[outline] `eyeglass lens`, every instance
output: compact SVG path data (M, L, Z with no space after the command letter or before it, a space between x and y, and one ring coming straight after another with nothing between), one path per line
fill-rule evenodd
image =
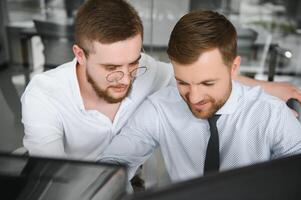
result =
M120 71L116 71L111 73L106 77L107 81L111 82L118 81L122 79L124 75L124 72ZM147 67L139 67L133 70L129 73L130 75L130 77L135 78L142 75L147 71Z

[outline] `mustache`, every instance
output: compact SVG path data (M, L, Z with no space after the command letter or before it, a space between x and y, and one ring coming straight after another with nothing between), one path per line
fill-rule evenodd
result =
M215 103L215 99L211 97L207 97L204 99L196 103L191 103L189 96L189 94L187 94L186 93L185 98L181 97L190 104L193 105L202 105L210 102Z
M117 88L117 89L121 88L125 88L129 86L130 85L120 84L118 85L109 86L108 88Z
M210 102L214 102L213 101L212 99L207 99L203 100L197 103L192 104L194 105L202 105ZM189 102L191 103L190 100Z

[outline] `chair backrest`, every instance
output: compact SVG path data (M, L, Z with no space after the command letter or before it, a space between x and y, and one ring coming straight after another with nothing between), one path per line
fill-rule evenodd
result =
M44 46L44 51L43 51L45 58L44 70L52 69L66 62L71 61L74 57L72 50L72 47L74 43L74 24L59 24L54 22L46 21L34 20L35 28L36 26L37 33L41 38L42 42Z

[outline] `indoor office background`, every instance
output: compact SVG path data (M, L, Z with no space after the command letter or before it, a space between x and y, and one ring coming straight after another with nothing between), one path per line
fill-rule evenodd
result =
M241 73L259 79L267 80L288 81L301 87L301 64L299 59L301 55L301 2L297 0L129 0L138 11L143 21L145 30L144 45L145 51L160 60L168 62L166 51L169 35L173 27L179 18L189 11L199 9L213 9L225 14L236 26L238 33L238 50L242 58ZM21 122L21 111L20 98L30 78L36 74L55 67L74 58L71 49L73 38L73 30L74 16L78 7L84 0L0 0L0 7L0 108L1 112L0 123L0 151L11 152L22 145L23 129Z

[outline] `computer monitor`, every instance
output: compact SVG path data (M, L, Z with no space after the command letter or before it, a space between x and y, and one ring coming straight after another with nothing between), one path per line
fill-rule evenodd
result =
M16 199L25 200L74 200L78 199L83 200L117 200L122 198L125 194L127 177L125 168L121 166L91 162L57 159L33 157L15 155L2 153L0 156L0 198L8 200Z
M147 191L128 196L127 200L184 200L193 200L197 199L206 200L281 200L301 200L301 155L279 159L250 166L210 175L172 185L165 188L149 190Z

